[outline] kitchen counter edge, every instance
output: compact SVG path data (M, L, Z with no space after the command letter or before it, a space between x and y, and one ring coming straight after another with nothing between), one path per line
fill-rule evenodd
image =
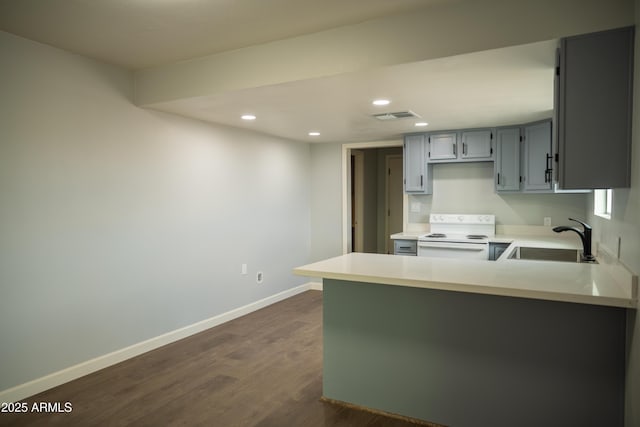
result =
M303 276L391 285L404 286L502 296L637 309L638 277L618 262L594 265L588 264L573 264L543 261L529 261L511 260L507 262L475 261L461 265L459 260L436 258L407 257L394 255L351 253L295 268L292 273Z

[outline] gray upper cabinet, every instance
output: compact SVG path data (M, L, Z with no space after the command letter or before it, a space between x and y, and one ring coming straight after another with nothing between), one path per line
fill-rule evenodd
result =
M552 191L552 167L553 163L551 133L551 121L544 122L523 126L522 188L524 192L533 191Z
M461 159L484 160L493 160L493 149L492 147L493 131L489 129L483 129L481 130L470 130L461 132L461 150L460 157Z
M405 136L404 147L404 161L403 165L404 181L404 188L406 193L419 194L432 194L432 168L427 164L426 157L426 140L425 135L409 135Z
M446 133L433 133L428 135L428 157L429 161L450 161L457 158L457 132L448 132Z
M556 69L556 112L558 179L559 187L563 189L598 188L618 188L630 186L631 162L632 85L633 75L634 26L618 29L576 36L562 39Z
M428 161L434 163L445 162L486 161L493 160L493 129L476 129L470 130L430 133L427 137L428 147Z
M520 127L514 127L512 128L502 128L496 130L496 149L495 172L495 187L497 192L520 191Z

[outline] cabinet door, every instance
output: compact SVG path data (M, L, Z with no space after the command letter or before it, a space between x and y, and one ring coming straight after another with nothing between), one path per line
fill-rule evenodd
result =
M558 88L556 95L558 136L558 179L560 188L566 189L595 188L616 188L629 187L631 178L631 130L633 93L632 89L633 73L634 27L617 29L561 39L559 65L556 69Z
M404 161L403 166L404 182L405 193L431 194L432 190L432 173L426 162L425 135L410 135L405 137L404 148Z
M520 191L520 127L499 129L496 132L496 150L495 173L496 191Z
M494 261L498 259L510 245L509 243L498 243L490 242L489 245L489 260L493 260Z
M457 133L443 133L439 134L429 134L429 149L428 156L429 160L440 160L457 159Z
M404 255L417 256L417 241L413 240L394 240L394 255Z
M523 191L542 191L551 190L552 186L552 173L551 136L551 121L541 123L524 127L523 138Z
M461 133L462 150L460 158L465 159L470 159L479 160L483 159L487 160L491 160L493 156L492 143L493 132L489 129L484 130L466 131Z

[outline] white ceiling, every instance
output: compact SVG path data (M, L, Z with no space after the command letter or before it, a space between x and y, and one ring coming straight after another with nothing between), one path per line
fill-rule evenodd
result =
M369 71L230 92L208 97L200 97L155 104L153 108L233 126L249 128L290 139L325 142L351 142L396 139L403 133L519 124L551 117L553 106L553 72L556 42L550 41L382 68ZM425 128L416 128L414 119L400 119L392 122L373 119L372 114L410 110L430 124ZM387 107L375 107L371 102L378 97L387 98L393 101ZM247 123L239 118L244 113L256 114L257 120ZM320 137L308 137L308 131L320 131Z
M17 35L132 69L136 69L179 61L356 23L388 15L412 11L445 2L455 2L460 0L0 0L0 29Z
M552 108L554 51L555 40L328 77L226 92L211 96L184 99L153 105L158 109L213 122L246 128L295 140L326 142L346 142L396 139L403 133L419 131L410 119L382 123L370 117L373 113L412 110L430 124L426 130L437 130L515 124L550 117ZM358 22L383 16L461 0L112 0L0 0L0 29L34 40L132 69L177 61ZM370 102L377 97L388 97L392 102L388 107L373 107ZM259 117L254 122L244 122L238 118L249 111ZM322 133L319 137L310 137L306 134L313 129Z

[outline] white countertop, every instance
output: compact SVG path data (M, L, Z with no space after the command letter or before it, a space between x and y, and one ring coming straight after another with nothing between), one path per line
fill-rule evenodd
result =
M399 240L418 240L419 236L424 235L429 233L424 231L423 231L421 232L404 232L396 233L391 235L390 238L394 240L398 239Z
M510 243L517 242L521 246L543 245L541 247L559 248L580 249L581 245L579 238L574 234L562 234L552 233L549 235L523 234L497 234L488 238L489 242L502 243ZM418 240L420 236L427 234L429 232L419 231L412 232L402 232L389 235L392 240Z
M598 254L599 264L575 263L506 259L511 248L497 261L465 260L376 254L353 253L295 268L294 274L313 277L454 291L579 303L629 308L637 308L637 296L638 278L622 265L604 253ZM578 248L570 239L529 236L499 236L500 240L523 246Z

